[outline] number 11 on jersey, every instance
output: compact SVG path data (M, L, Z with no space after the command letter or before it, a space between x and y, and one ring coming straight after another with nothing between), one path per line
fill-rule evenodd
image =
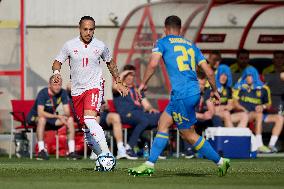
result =
M86 67L88 64L88 58L84 58L83 57L82 62L83 67Z

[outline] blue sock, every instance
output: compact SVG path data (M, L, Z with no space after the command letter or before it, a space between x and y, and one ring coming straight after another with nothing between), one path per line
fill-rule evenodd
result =
M150 155L148 161L153 162L151 163L156 163L156 160L157 162L159 156L162 152L168 143L169 135L168 133L158 132L156 135L155 139L154 139L150 153Z
M211 160L217 164L220 160L221 158L215 151L212 147L209 142L202 137L200 136L198 140L194 145L195 150L197 151L208 159Z

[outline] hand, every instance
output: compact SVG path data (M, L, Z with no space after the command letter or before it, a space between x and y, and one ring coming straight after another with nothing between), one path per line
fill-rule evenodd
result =
M128 95L129 91L128 87L124 86L122 83L118 82L116 86L116 90L120 93L120 95L124 97Z
M263 112L263 108L262 105L258 105L255 107L255 111L258 113L262 113Z
M67 118L68 120L67 116L61 115L57 115L57 118L65 125L67 125Z
M137 92L138 92L140 100L141 98L142 100L142 91L146 91L147 90L147 86L145 84L141 83L139 87Z
M55 74L53 78L53 82L56 83L60 83L62 80L62 78L60 74Z
M218 91L213 91L213 93L211 93L211 99L210 99L213 103L215 105L220 105L220 96Z
M204 120L208 120L212 119L212 116L211 112L207 111L205 112L204 112L203 116Z

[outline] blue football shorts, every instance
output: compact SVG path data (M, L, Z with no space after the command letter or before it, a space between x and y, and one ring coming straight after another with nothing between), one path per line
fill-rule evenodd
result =
M188 129L197 122L195 110L195 107L199 104L200 96L199 94L182 99L174 99L176 100L171 99L165 111L170 115L172 116L174 121L178 128L179 129Z

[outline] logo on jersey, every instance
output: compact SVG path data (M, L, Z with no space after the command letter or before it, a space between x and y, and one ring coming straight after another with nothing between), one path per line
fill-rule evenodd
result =
M73 54L78 55L78 50L76 49L72 51L75 53Z
M95 55L100 56L101 52L101 50L97 48L95 48L93 52L94 52Z
M259 90L257 91L256 92L257 97L261 97L261 91Z

